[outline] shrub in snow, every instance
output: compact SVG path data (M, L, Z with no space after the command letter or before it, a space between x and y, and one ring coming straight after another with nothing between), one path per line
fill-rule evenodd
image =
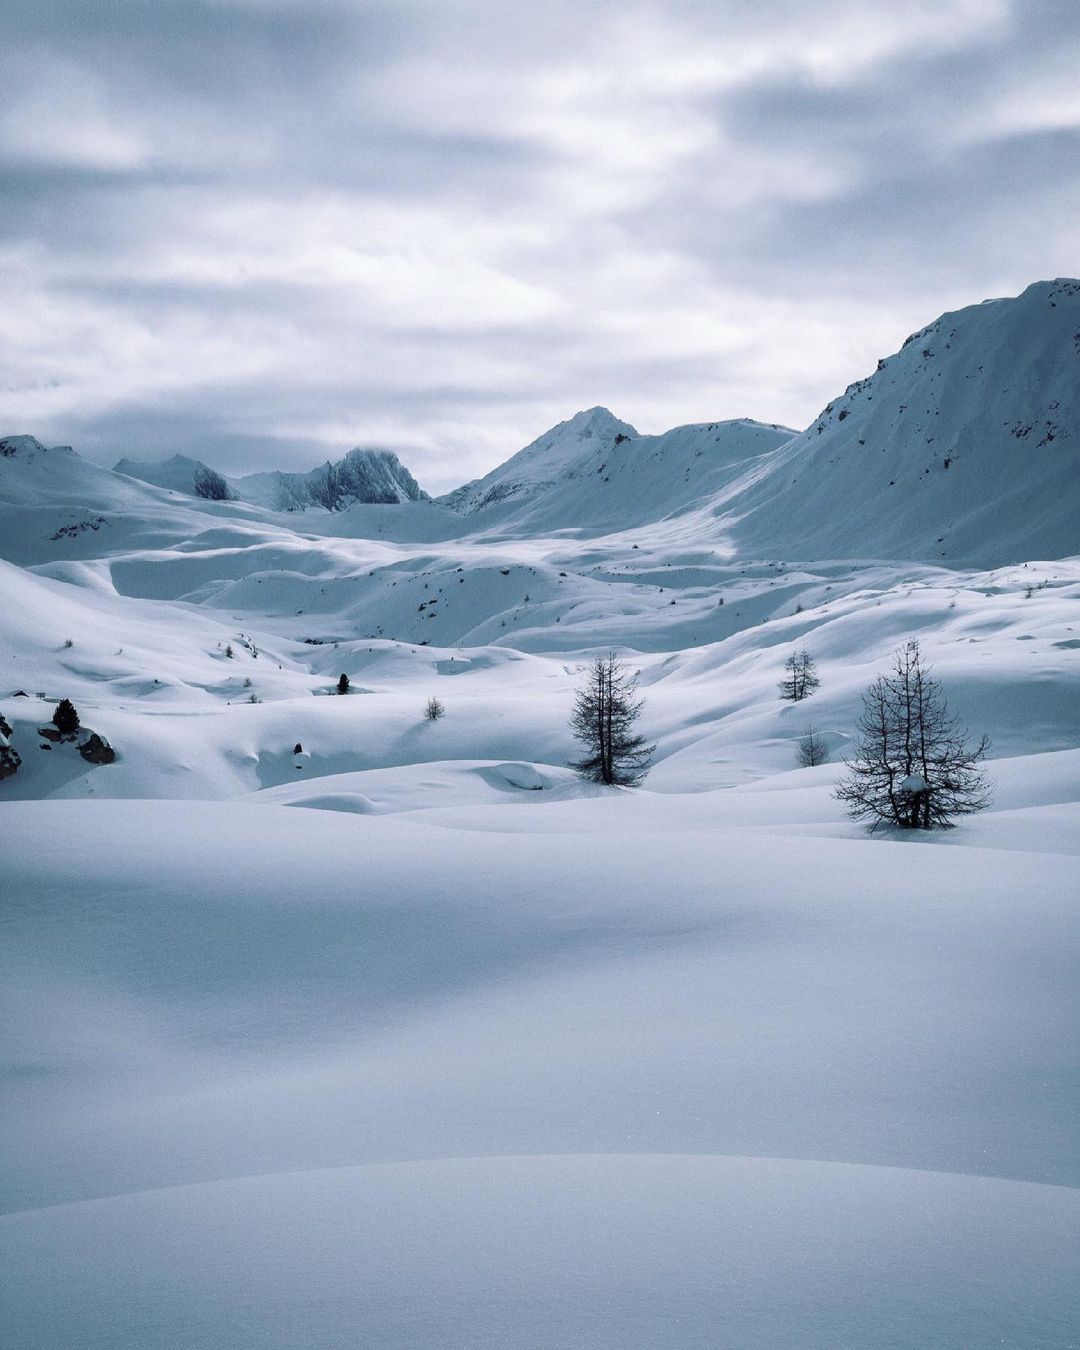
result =
M432 721L438 720L444 715L445 711L444 706L438 698L433 696L428 701L425 708L425 718Z
M293 748L293 752L294 756L303 754L303 748L301 742L296 742Z
M78 712L69 699L64 698L59 701L51 719L58 732L64 737L72 737L79 731L80 721Z
M970 748L955 716L950 713L940 684L923 669L918 641L913 638L895 654L892 673L880 677L865 691L855 754L847 763L847 774L835 791L854 819L912 829L949 828L958 816L981 810L990 803L989 786L980 765L990 745L985 736Z
M234 650L231 644L227 644L225 648L224 654L226 658L231 659L235 656Z
M820 682L813 659L805 649L791 653L785 661L785 674L779 682L780 698L790 701L800 701L814 692L819 687Z
M65 649L69 649L73 648L74 644L73 640L69 637L65 640L63 645Z
M637 677L629 673L613 652L595 659L581 687L576 691L570 726L572 733L586 748L584 758L570 765L585 779L610 785L633 786L643 781L649 771L651 756L656 747L631 729L640 715L644 702L635 697Z
M350 681L347 673L341 673L337 682L336 691L339 695L348 695L350 687Z

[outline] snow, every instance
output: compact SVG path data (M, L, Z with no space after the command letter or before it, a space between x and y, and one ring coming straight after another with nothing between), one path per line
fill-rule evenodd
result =
M1075 554L1075 391L1064 390L1077 300L1065 283L1042 284L1021 297L946 316L801 437L754 421L705 424L646 437L600 408L577 415L448 501L279 511L267 501L208 502L18 436L0 441L0 707L22 764L0 787L2 1113L0 1117L0 1338L5 1346L389 1346L1069 1346L1080 1323L1077 1039L1080 1016L1080 559ZM992 739L993 806L949 832L867 838L833 798L865 688L911 635L964 723ZM636 670L656 766L641 791L609 791L576 779L567 713L583 669L610 646ZM881 474L905 472L916 393L949 424L951 496L914 480L883 521ZM36 734L63 696L118 752L102 767ZM786 656L809 650L822 687L797 705L778 696ZM1060 397L1054 442L998 436L997 420L1032 426ZM794 749L812 725L830 762L799 770ZM864 432L883 466L865 472L854 451ZM952 513L947 557L934 550L943 512ZM1016 378L1002 390L1009 342Z
M844 1345L876 1350L901 1344L943 1347L1002 1345L1037 1350L1070 1344L1077 1192L1053 1187L825 1163L710 1157L566 1156L457 1160L312 1172L131 1195L0 1220L0 1240L16 1283L11 1317L26 1347L55 1347L75 1327L80 1347L130 1348L219 1344L223 1325L231 1347L376 1344L389 1350L431 1344L464 1350L507 1345L556 1347ZM108 1304L87 1299L86 1269L98 1273L93 1285L124 1291ZM149 1236L135 1263L123 1235L134 1229Z

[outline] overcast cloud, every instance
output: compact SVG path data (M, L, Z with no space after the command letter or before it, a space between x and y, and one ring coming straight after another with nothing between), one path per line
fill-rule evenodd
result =
M941 311L1080 270L1080 12L1076 0L718 0L698 2L451 0L3 0L0 24L0 432L27 431L109 462L122 454L192 453L224 469L301 468L357 444L394 445L428 490L439 491L479 474L576 409L601 402L643 430L743 415L802 427L827 400Z

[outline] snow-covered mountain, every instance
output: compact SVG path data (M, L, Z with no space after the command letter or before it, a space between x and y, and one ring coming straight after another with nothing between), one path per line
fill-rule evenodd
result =
M123 458L114 465L115 472L170 490L212 500L227 500L236 495L225 477L199 460L178 454L161 461L139 461Z
M339 460L304 473L277 472L252 474L232 481L233 490L244 500L276 510L294 511L316 507L338 512L358 504L389 504L424 500L426 495L395 453L391 450L355 448Z
M729 504L737 519L732 532L740 552L800 558L845 557L946 560L987 564L1065 556L1080 551L1080 281L1062 279L1030 285L1019 297L989 301L946 314L909 337L898 352L830 402L813 424L777 453L768 471Z
M162 461L119 460L115 471L160 487L211 500L237 499L277 511L295 511L316 508L338 512L359 504L389 504L427 500L427 496L393 450L354 448L341 459L304 472L267 471L235 478L225 476L198 460L178 454Z
M597 452L604 453L639 434L630 424L621 421L605 408L597 406L577 413L549 430L483 477L461 486L439 500L466 514L522 497L532 498L567 477L573 477L582 462Z
M710 503L754 463L796 435L793 430L746 419L678 427L659 435L643 435L604 408L591 408L556 426L482 479L466 485L439 500L466 514L470 528L484 528L493 523L520 533L575 527L591 531L624 529L700 508Z

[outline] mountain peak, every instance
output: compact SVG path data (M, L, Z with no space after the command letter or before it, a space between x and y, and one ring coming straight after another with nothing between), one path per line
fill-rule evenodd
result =
M47 447L31 435L25 434L3 436L0 440L0 457L7 458L22 457L47 452ZM57 447L65 450L70 447Z
M482 478L459 488L442 499L448 505L467 513L516 497L540 491L573 474L574 465L584 456L606 443L614 447L625 441L637 438L639 434L633 426L620 420L606 408L598 405L578 412L568 419L557 424Z

